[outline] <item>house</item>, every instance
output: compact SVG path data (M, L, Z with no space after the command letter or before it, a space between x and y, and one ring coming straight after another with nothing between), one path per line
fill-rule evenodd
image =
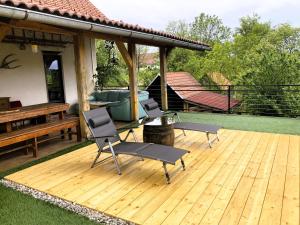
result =
M163 79L166 71L167 52L174 47L178 47L201 51L210 50L208 45L150 29L145 28L138 25L133 25L120 21L112 20L107 17L88 0L50 1L20 0L0 0L0 97L10 97L10 101L19 100L24 106L50 102L65 102L72 105L78 102L80 111L89 110L88 95L95 88L92 77L96 68L95 39L100 39L114 41L121 53L128 67L129 71L131 98L131 112L133 121L138 118L137 81L137 57L136 44L160 47L160 56L161 72ZM165 86L162 82L163 100L164 109L167 109L167 96ZM80 112L82 136L87 134L87 128Z
M184 72L167 72L166 75L167 88L168 96L168 103L169 109L180 110L187 109L189 105L197 106L203 109L213 111L227 111L239 105L239 101L231 97L228 104L228 96L206 90L190 73ZM154 98L156 101L160 102L160 97L161 93L160 86L160 76L157 76L146 89L150 93L150 97Z
M141 67L145 67L152 68L156 66L157 62L159 62L158 55L158 53L142 53L144 54L140 54L139 58L139 62Z

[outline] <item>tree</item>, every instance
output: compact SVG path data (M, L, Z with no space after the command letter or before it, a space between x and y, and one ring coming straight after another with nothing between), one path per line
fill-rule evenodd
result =
M93 75L93 76L95 80L95 89L103 89L103 87L108 85L111 86L126 86L126 80L122 79L121 73L122 69L122 64L116 48L114 44L114 42L98 40L96 44L97 51L96 49L97 68L96 69L97 73Z
M197 18L196 16L191 26L191 37L195 40L207 43L213 46L216 43L224 42L229 40L231 37L231 29L223 24L222 20L216 16L214 15L208 15L204 13L201 13Z
M200 16L195 19L190 30L191 35L186 34L196 40L205 40L213 46L212 51L206 52L206 54L180 49L173 51L170 58L169 69L175 71L182 70L192 73L197 79L209 84L205 78L209 73L220 72L235 85L252 85L256 93L241 94L235 97L242 99L246 111L258 114L266 114L270 113L283 115L300 114L300 92L287 90L287 87L281 86L272 87L272 85L300 84L300 29L292 27L287 24L272 27L270 22L262 22L259 16L255 15L241 18L240 25L230 39L226 28L222 27L222 21L214 17L201 14ZM172 26L174 30L178 29L178 24ZM213 33L214 28L220 29Z
M183 38L191 38L191 26L183 20L176 20L178 21L173 21L169 22L166 28L166 32Z

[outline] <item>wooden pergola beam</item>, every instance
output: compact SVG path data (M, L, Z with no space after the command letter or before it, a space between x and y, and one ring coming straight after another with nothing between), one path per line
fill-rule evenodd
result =
M0 42L2 42L2 41L5 37L10 31L11 30L10 26L6 25L0 25Z
M132 120L137 121L139 118L138 111L139 113L138 106L138 87L137 68L137 59L136 44L134 43L129 43L128 46L128 52L131 58L132 62L132 67L129 67L129 84L130 90L131 110L131 116Z
M166 46L166 44L161 42L155 41L155 44L153 41L149 40L148 41L130 37L123 37L115 35L101 33L89 32L88 33L87 35L92 38L111 41L117 42L130 43L132 43L156 47L164 47L171 48L171 46Z
M76 32L53 26L40 23L36 22L27 21L21 20L11 20L10 23L6 23L0 22L1 25L5 25L10 27L11 28L26 29L40 32L44 32L57 34L69 36L74 36L78 34Z
M75 60L76 72L77 86L78 98L79 108L79 112L81 131L82 137L87 137L88 132L89 134L88 128L84 119L82 112L90 110L90 106L88 101L87 80L87 72L85 56L86 49L85 42L85 37L84 33L80 32L77 36L74 37L74 46Z
M168 109L168 103L167 86L166 74L167 72L167 52L168 52L167 48L161 47L159 48L160 62L160 79L161 93L161 97L162 109L165 111L169 110Z
M115 42L124 60L128 67L128 68L132 68L133 64L132 59L124 43L122 42L117 41Z

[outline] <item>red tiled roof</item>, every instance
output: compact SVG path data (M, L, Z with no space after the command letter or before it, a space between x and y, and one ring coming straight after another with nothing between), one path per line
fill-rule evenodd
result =
M206 91L192 75L186 72L170 72L166 74L167 84L183 99L194 104L208 107L225 111L228 110L228 97L224 95L212 92L213 91ZM231 98L230 103L230 109L240 103L238 100Z
M203 90L203 88L194 77L190 74L186 72L168 72L166 75L167 83L181 98L185 99L197 93L200 93L197 91Z
M146 28L136 25L129 24L122 21L118 21L109 19L88 0L0 0L0 5L5 5L37 11L45 13L58 15L63 17L67 17L81 20L88 21L105 25L146 33L157 35L170 38L187 42L204 46L209 47L209 45L195 41L175 36L164 32Z

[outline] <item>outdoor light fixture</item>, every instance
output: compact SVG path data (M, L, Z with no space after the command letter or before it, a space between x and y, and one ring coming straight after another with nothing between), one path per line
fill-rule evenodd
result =
M33 53L38 53L38 45L34 44L32 44L31 47Z

